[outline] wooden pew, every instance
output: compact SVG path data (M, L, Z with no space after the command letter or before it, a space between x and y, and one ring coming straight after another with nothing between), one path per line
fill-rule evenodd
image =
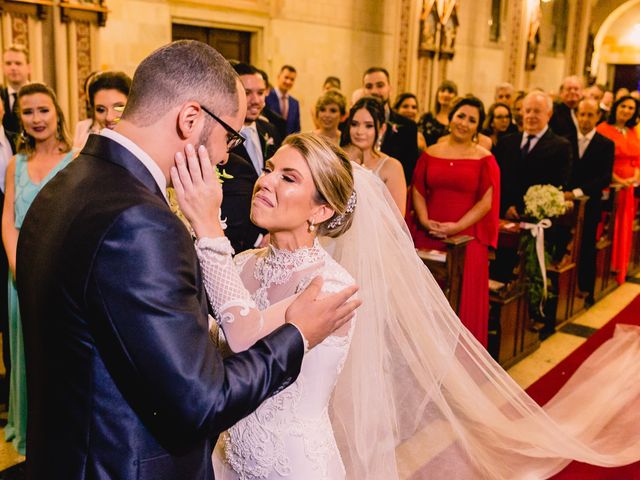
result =
M621 186L614 184L607 190L603 192L602 203L603 214L599 231L599 237L596 242L596 275L594 291L594 299L598 301L613 290L618 286L612 271L611 265L615 219L617 211L617 195Z
M433 275L445 294L453 310L458 314L460 303L463 271L467 244L474 238L466 235L459 235L443 240L446 246L446 251L432 250L417 250L418 254Z
M583 197L573 200L573 208L560 217L552 219L555 226L565 230L565 234L568 236L565 242L561 242L560 246L565 249L561 252L557 252L554 259L547 269L547 276L551 283L550 291L552 295L545 306L545 314L558 325L567 322L572 315L574 301L578 292L577 279L577 268L580 251L585 205L588 197Z
M521 235L530 235L528 231L520 230L519 225L507 220L501 220L498 247L498 251L492 257L492 263L496 262L496 257L502 255L510 256L516 259L510 272L504 272L497 273L493 267L494 277L499 277L501 281L489 280L490 292L489 337L488 349L491 354L504 368L508 368L537 349L540 343L539 336L529 312L529 304L525 290L526 285L524 276L523 257L520 253L520 241ZM505 263L511 268L510 262Z
M630 276L634 276L640 272L640 220L639 216L640 212L636 208L636 217L634 218L632 244L630 258L627 275ZM635 187L635 194L636 206L640 193L640 187Z

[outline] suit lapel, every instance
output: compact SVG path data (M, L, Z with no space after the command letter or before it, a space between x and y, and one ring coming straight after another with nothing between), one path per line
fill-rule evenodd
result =
M166 204L166 200L154 178L144 164L134 155L127 149L118 143L102 135L90 134L80 155L88 155L100 158L120 166L126 170L152 192L158 195Z

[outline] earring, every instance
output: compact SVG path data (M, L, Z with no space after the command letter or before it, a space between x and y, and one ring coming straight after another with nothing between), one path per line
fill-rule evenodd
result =
M311 234L312 233L316 230L316 228L312 221L309 224L308 230Z

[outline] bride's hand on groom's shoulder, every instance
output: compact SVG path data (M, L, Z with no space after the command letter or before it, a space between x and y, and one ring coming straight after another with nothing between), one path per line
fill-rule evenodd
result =
M171 169L171 179L181 211L191 224L198 238L207 237L218 237L224 235L220 222L220 207L222 200L222 189L216 175L215 168L211 163L206 148L202 145L197 150L189 143L183 152L177 152L175 156L175 165Z
M310 284L287 309L285 316L286 322L294 324L301 332L304 337L309 343L309 348L312 348L320 343L327 337L344 325L354 317L356 308L360 306L361 300L351 298L358 291L358 286L350 286L337 293L328 295L321 294L323 279L319 276L314 278Z

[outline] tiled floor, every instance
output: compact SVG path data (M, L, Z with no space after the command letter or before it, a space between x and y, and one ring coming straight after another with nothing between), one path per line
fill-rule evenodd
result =
M597 329L604 325L628 304L636 295L640 294L640 277L623 285L574 320L575 327L560 331L550 337L541 344L540 348L531 355L509 369L509 373L522 388L526 388L547 372L587 340L584 335L589 333L590 329ZM0 480L9 480L21 478L22 472L16 471L14 466L24 461L24 457L18 455L12 445L3 441L4 437L3 429L0 429Z

